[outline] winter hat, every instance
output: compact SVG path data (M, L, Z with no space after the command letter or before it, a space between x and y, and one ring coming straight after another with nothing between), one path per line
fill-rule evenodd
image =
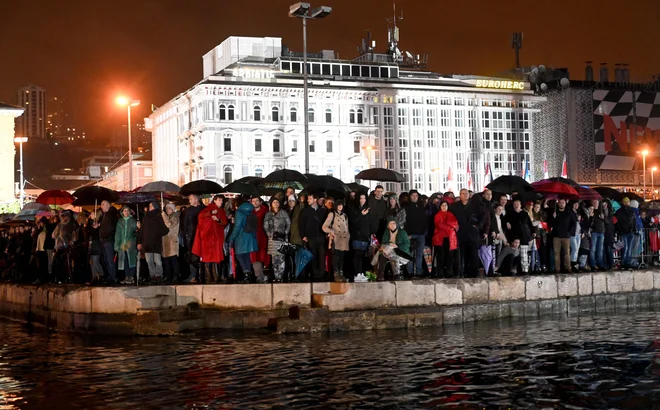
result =
M334 202L335 209L336 208L341 205L342 206L344 206L344 201L341 199L339 199Z
M634 200L630 201L630 207L634 208L638 208L639 206L639 202L637 200Z
M295 195L291 194L290 196L289 194L288 201L291 201L296 202L297 200Z
M419 192L415 189L411 189L409 192L409 194L410 196L414 194L417 194L419 197Z
M630 199L627 197L623 197L622 200L622 204L627 205L631 204L630 203Z

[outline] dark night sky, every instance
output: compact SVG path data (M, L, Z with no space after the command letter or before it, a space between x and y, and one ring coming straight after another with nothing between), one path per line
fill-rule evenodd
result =
M147 114L151 102L159 106L200 80L202 71L201 56L230 35L283 37L283 43L298 51L302 49L301 22L287 17L288 7L294 0L90 0L34 0L2 1L0 8L0 101L15 103L16 89L31 82L44 87L49 94L66 98L78 126L92 136L124 121L124 111L114 106L114 97L121 92L143 101L136 115L139 119ZM660 73L660 33L655 26L655 19L660 13L660 0L558 0L551 2L508 0L444 1L402 0L396 4L405 13L401 27L401 48L416 53L428 53L430 68L443 73L494 75L513 66L513 54L509 44L511 32L519 30L525 34L522 58L523 65L542 64L569 68L574 79L582 79L584 61L628 62L631 66L631 78L635 81L649 81L653 73ZM354 58L365 29L370 29L379 47L386 46L386 18L392 15L392 0L327 0L311 4L333 6L333 14L325 20L311 22L309 26L309 50L334 49L344 58Z

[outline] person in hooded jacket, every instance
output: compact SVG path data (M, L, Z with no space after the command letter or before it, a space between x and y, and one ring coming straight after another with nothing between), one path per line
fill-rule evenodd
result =
M301 193L297 202L294 206L289 208L289 215L291 223L290 239L290 243L300 247L304 244L300 235L299 226L300 215L303 210L307 205L307 195ZM294 202L296 202L295 195L293 198ZM291 203L291 198L289 198L289 203Z
M396 220L400 228L404 228L406 223L406 210L401 207L398 202L396 194L391 196L387 197L387 210L385 214L386 219L392 218Z
M410 251L410 240L405 230L399 228L395 219L389 219L386 226L386 230L383 235L380 243L381 247L381 250L385 247L397 248L408 254ZM393 252L388 255L381 251L379 254L377 281L384 281L384 275L387 264L389 261L392 271L395 280L403 280L403 276L401 272L401 268L405 262Z
M162 240L163 244L163 263L164 281L171 283L178 283L179 279L179 265L178 261L179 249L180 215L173 203L168 203L165 207L165 211L162 215L164 223L168 229L168 234L164 236Z
M256 234L258 249L251 253L250 257L255 275L259 278L265 277L264 272L264 267L270 263L270 256L268 253L268 238L264 229L264 220L268 211L267 207L263 206L263 202L261 198L257 196L252 196L251 201L254 208L254 212L257 217L257 229Z
M55 241L56 262L53 268L54 273L60 283L67 282L72 284L73 280L71 261L71 254L73 246L78 240L77 234L78 232L77 226L73 220L71 211L63 211L61 217L61 221L56 227L53 232L52 237ZM22 242L21 246L27 248L27 244Z
M370 242L369 211L367 203L367 193L359 193L358 205L352 209L349 218L349 225L351 237L351 243L353 250L353 262L356 275L356 278L362 279L365 272L365 265L364 261L367 249L369 248Z
M244 202L238 208L235 215L235 222L233 230L227 241L234 247L236 258L240 265L244 275L243 283L249 283L252 269L252 263L250 259L250 254L258 250L256 232L246 232L245 228L247 221L249 215L253 213L255 207L249 202ZM262 275L256 279L260 283L267 283L266 277Z
M132 210L125 205L121 211L121 217L117 223L115 234L114 248L117 253L118 263L118 269L125 271L125 278L122 284L127 285L133 285L134 283L138 256L137 243L137 221L132 215Z
M457 229L458 231L458 222L453 214L449 210L449 205L447 201L442 201L440 205L440 211L435 214L434 221L434 234L433 239L435 266L436 264L436 272L435 276L441 278L449 278L453 277L454 254L458 246Z
M149 268L149 273L154 284L160 284L163 277L162 252L163 237L169 233L169 230L165 224L161 215L160 203L156 201L152 201L149 205L148 211L143 218L138 231L137 250L143 252Z
M222 247L225 241L225 237L224 228L228 225L228 220L224 206L224 195L215 195L212 201L209 205L199 212L197 229L192 251L196 255L200 257L200 261L203 265L205 283L217 283L219 279L219 270L218 265L224 261L224 253ZM223 281L228 280L223 275Z

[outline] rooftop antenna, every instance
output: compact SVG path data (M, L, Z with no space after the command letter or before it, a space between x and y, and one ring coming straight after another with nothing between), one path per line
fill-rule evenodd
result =
M520 50L522 49L523 39L523 33L521 32L514 32L512 35L511 43L511 47L515 50L515 69L519 70L520 68Z
M403 15L402 11L400 17L397 17L396 12L396 5L397 4L393 3L393 17L390 19L386 19L388 26L388 52L392 57L394 62L400 62L402 58L401 52L398 47L399 39L399 30L397 22L403 20Z

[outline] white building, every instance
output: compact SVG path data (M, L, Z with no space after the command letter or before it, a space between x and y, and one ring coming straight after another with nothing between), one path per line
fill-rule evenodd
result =
M400 171L408 181L400 187L389 185L387 189L405 190L413 188L426 193L467 187L468 160L474 189L482 189L486 164L490 164L494 177L511 173L521 175L525 160L533 164L532 143L532 114L534 107L542 98L533 95L525 83L472 76L445 76L425 71L409 70L392 63L334 59L332 51L324 51L321 58L309 58L309 105L310 173L332 175L350 183L361 169L383 167ZM264 176L276 169L287 168L305 172L304 145L302 58L282 53L281 38L255 38L231 37L204 56L204 80L155 110L146 121L146 129L152 132L154 178L181 184L198 179L213 179L224 185L247 175ZM447 181L450 168L454 182Z
M37 138L47 138L46 127L47 122L46 101L46 91L42 88L35 85L29 85L19 89L17 93L18 106L24 109L24 114L16 119L16 135L20 137Z

